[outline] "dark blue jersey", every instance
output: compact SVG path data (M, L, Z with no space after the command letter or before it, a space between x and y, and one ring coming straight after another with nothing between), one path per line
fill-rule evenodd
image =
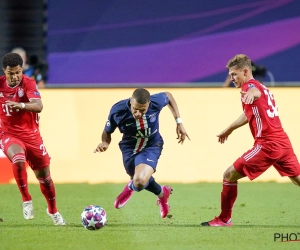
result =
M122 151L126 151L131 150L134 155L139 152L145 147L153 145L163 140L159 132L159 115L161 110L169 103L169 99L165 92L156 94L150 96L150 102L149 107L146 113L139 119L135 119L132 114L130 107L130 98L121 101L112 106L108 119L105 126L105 131L108 133L113 133L118 126L119 130L123 135L122 139L119 144Z

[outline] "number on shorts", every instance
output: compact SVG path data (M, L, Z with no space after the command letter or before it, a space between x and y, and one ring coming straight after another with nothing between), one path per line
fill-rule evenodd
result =
M47 154L46 148L45 148L44 144L41 144L40 147L41 151L42 149L42 154L43 156Z

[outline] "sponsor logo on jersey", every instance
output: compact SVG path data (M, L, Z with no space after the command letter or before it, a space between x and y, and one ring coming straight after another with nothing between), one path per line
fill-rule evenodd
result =
M24 95L24 90L21 88L19 88L18 91L18 95L19 97L23 97Z
M40 94L37 90L36 92L35 90L34 95L39 96L40 96Z
M0 97L4 97L3 93L1 91L0 93Z
M110 126L110 122L111 121L107 120L106 125L107 126L109 127Z

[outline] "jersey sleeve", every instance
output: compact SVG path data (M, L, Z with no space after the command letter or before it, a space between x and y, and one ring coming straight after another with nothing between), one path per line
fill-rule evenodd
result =
M162 93L155 94L151 96L151 99L152 103L156 105L159 110L160 110L164 107L169 104L169 99L166 93L164 92L160 92Z
M256 85L250 82L251 83L247 83L245 86L245 90L246 92L255 87L258 87Z
M35 80L31 79L28 79L27 83L26 84L26 94L29 100L32 99L41 99L41 96L38 90Z
M114 106L113 106L110 111L108 118L108 120L106 122L104 129L107 133L111 133L110 134L114 132L117 127L116 117L117 113L116 115L116 110Z

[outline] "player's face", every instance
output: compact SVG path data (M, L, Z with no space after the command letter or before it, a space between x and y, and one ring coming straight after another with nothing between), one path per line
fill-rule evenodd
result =
M21 82L22 78L22 67L19 65L15 67L11 67L7 66L6 69L3 69L4 72L7 80L10 87L13 87L17 85Z
M245 82L247 82L246 78L248 70L247 68L240 69L235 66L236 67L233 67L229 68L229 73L230 79L234 84L236 88L240 88Z
M130 99L131 110L132 114L135 119L139 119L145 114L146 114L147 111L149 106L149 102L148 102L145 104L140 104L133 98Z

